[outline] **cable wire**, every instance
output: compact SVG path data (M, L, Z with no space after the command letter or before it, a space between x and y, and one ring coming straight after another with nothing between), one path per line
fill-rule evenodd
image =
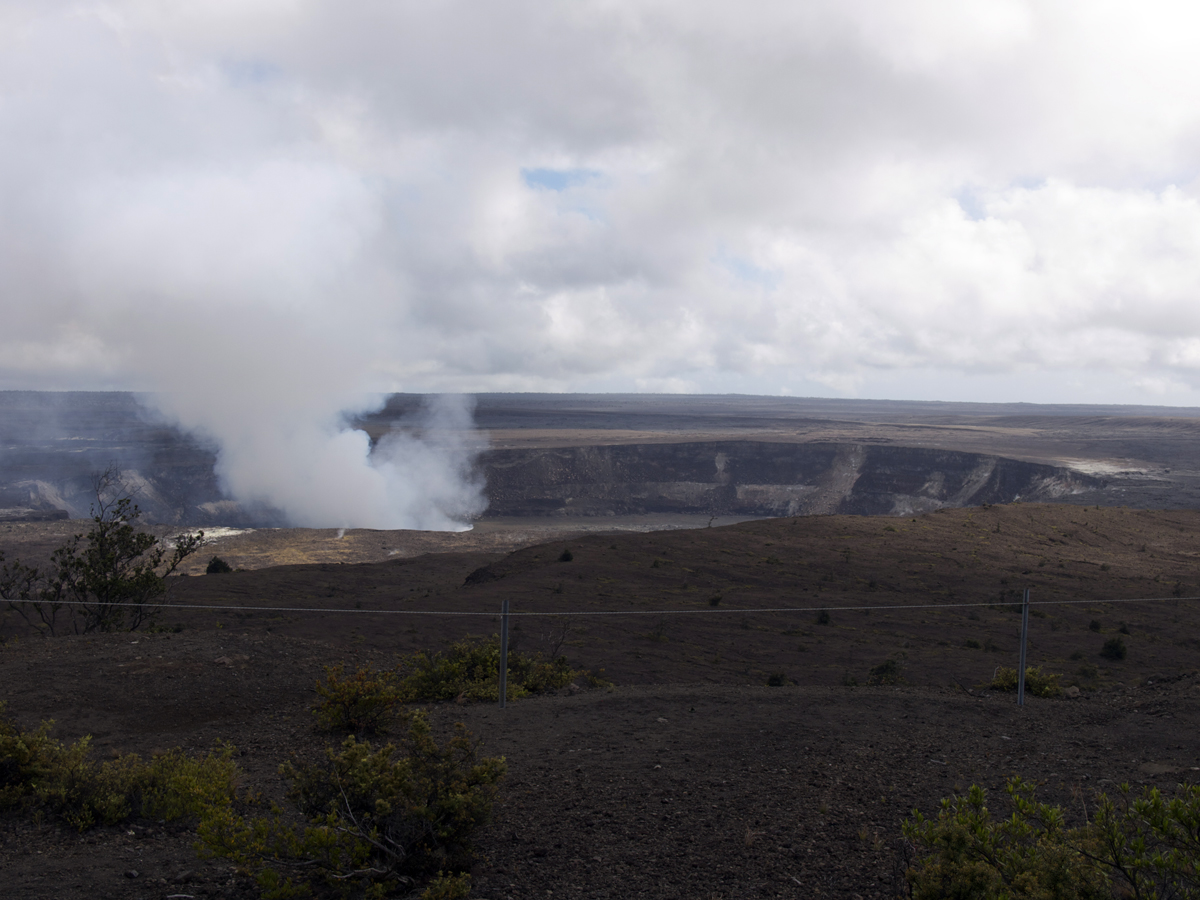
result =
M993 602L793 607L711 608L649 610L574 610L552 611L511 611L507 614L514 617L566 617L721 614L782 613L818 613L823 612L951 609L1022 605L1019 601L997 603ZM214 610L230 612L270 612L446 616L451 617L498 617L498 611L470 611L257 606L236 606L213 604L163 604L107 603L104 608L136 608L162 610ZM1049 606L1115 603L1128 603L1200 600L1200 596L1172 597L1029 601L1031 606ZM57 606L94 606L101 605L85 601L54 601L17 598L5 602Z

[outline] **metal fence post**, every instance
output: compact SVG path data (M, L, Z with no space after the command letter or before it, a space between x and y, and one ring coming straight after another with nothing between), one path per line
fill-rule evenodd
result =
M1025 682L1028 626L1029 620L1030 589L1025 587L1023 597L1018 679L1018 691L1017 702L1020 707L1024 705Z
M508 637L509 613L509 599L502 600L501 621L500 656L499 671L499 705L502 709L506 707L507 679Z

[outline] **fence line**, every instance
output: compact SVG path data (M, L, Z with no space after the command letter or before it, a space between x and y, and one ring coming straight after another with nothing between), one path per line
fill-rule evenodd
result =
M1002 606L1020 606L1019 602L988 602L795 607L768 607L746 608L739 607L650 610L511 611L507 615L525 617L575 617L668 615L776 613L810 613L852 611L883 611L979 608ZM132 608L181 611L210 610L230 612L276 612L473 617L497 617L497 611L471 611L259 606L238 606L211 604L98 603L90 601L15 599L2 602L55 606L102 606L106 608ZM1094 605L1113 603L1174 602L1200 600L1200 596L1171 597L1121 598L1098 600L1055 600L1029 601L1030 606Z

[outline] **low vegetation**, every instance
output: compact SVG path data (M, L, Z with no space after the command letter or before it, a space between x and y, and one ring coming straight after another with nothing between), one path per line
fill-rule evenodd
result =
M366 667L361 667L348 676L343 665L325 667L323 679L317 682L315 689L320 698L313 710L319 725L323 730L365 734L383 734L389 730L395 709L401 701L401 694L397 686L395 673L388 671L374 671Z
M1100 655L1105 658L1110 660L1117 661L1125 659L1128 651L1125 643L1121 637L1117 636L1107 640L1100 651Z
M364 666L348 674L344 666L327 666L315 689L320 698L312 710L320 727L327 731L371 735L388 734L402 704L452 701L466 702L499 701L500 646L497 638L486 639L472 638L453 643L444 651L419 651L403 659L395 670L374 670ZM607 685L606 680L585 670L572 668L566 658L557 654L550 657L510 650L507 662L507 699L513 700L569 686L578 680L591 687Z
M1034 786L1015 777L1006 787L1009 814L992 816L984 789L973 785L965 795L946 798L934 820L917 813L902 828L913 858L905 876L913 900L1027 898L1031 900L1096 900L1100 898L1197 898L1200 890L1200 786L1181 785L1171 800L1152 787L1135 796L1125 784L1114 798L1098 794L1090 820L1080 827L1068 828L1063 808L1036 802Z
M308 896L318 886L344 897L382 898L402 892L406 896L424 884L424 900L456 900L469 894L470 834L489 817L498 783L506 771L503 758L478 758L478 744L461 725L443 747L437 746L424 713L418 710L407 715L408 732L401 742L376 749L350 735L339 748L328 748L325 761L312 765L286 763L280 772L290 783L288 798L291 810L276 806L266 815L243 814L230 805L214 807L199 826L201 854L227 858L254 875L267 900Z
M153 757L148 763L132 753L99 764L91 758L90 737L66 745L51 735L52 722L45 722L33 731L22 730L4 715L4 704L0 703L0 809L23 812L39 822L54 818L82 831L98 825L113 825L134 817L173 820L200 819L209 808L232 801L238 773L232 759L233 747L225 746L199 759L174 750Z
M489 815L506 762L501 758L479 758L477 741L461 726L439 747L423 711L406 712L404 738L377 749L352 735L339 747L328 747L325 760L318 764L284 763L279 772L289 783L289 808L274 806L265 811L258 795L237 793L239 774L231 744L198 758L176 749L144 761L133 753L98 764L91 758L90 737L67 744L53 738L49 721L28 732L7 719L0 703L0 810L18 813L39 825L56 820L81 831L138 819L184 821L197 827L201 856L226 858L256 878L265 898L293 898L328 892L341 897L380 898L420 890L423 900L461 900L469 895L470 835Z
M895 685L905 683L902 674L902 664L897 658L890 658L870 669L866 681L867 685Z
M1044 672L1040 667L1027 667L1025 671L1025 691L1034 697L1051 698L1062 696L1059 674ZM1019 689L1018 668L998 667L988 687L993 690L1013 693Z
M453 643L446 651L419 651L405 658L399 666L400 677L397 687L402 702L413 703L453 700L471 701L499 701L500 646L498 638L485 639L469 639ZM507 661L507 699L511 700L566 687L579 679L592 687L607 684L600 676L570 666L565 657L558 655L549 658L541 654L528 654L510 650Z

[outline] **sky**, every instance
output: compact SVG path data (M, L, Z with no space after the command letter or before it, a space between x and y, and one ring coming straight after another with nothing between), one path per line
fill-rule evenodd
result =
M1188 3L1055 0L792 0L741 5L700 0L510 0L506 2L319 0L6 0L0 9L0 389L125 389L160 392L170 416L227 444L264 407L327 429L339 413L372 406L384 392L597 391L740 393L940 400L1200 404L1200 8Z

